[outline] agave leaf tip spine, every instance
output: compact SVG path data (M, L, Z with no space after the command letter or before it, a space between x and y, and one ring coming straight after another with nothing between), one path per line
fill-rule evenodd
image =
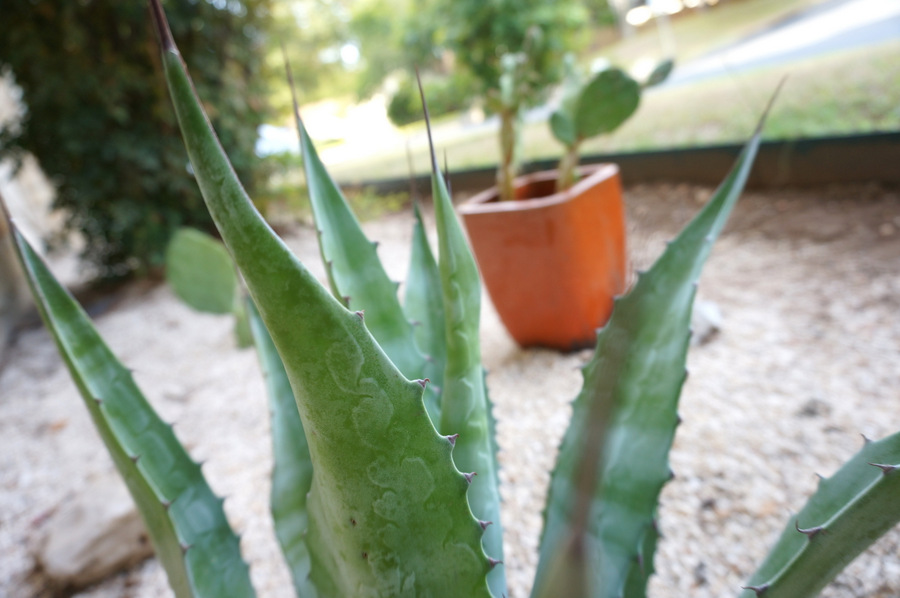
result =
M152 17L162 49L166 52L177 51L171 31L163 9L160 0L150 0L150 8Z

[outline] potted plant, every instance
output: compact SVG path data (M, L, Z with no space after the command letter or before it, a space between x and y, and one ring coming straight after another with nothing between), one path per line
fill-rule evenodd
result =
M613 163L579 167L579 148L586 139L615 130L637 110L642 88L662 82L673 68L670 59L660 64L642 85L620 69L609 67L584 80L570 58L560 106L550 117L551 132L566 148L557 170L534 173L517 178L505 193L502 184L477 195L460 207L488 291L504 325L520 346L543 346L561 350L572 350L594 345L596 329L604 324L612 311L613 298L626 290L627 268L624 207L618 169ZM501 161L498 182L506 180L506 161Z

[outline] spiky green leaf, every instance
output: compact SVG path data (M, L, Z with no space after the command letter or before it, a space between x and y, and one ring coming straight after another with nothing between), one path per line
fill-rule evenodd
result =
M428 240L420 208L417 203L413 209L415 217L409 271L405 288L404 309L409 320L413 322L417 344L425 352L427 359L424 374L430 381L425 394L426 407L433 422L440 422L440 393L443 386L444 371L446 364L446 345L445 318L438 265Z
M283 363L253 302L246 297L245 309L266 383L271 420L271 432L273 448L273 465L270 504L276 535L291 573L296 593L299 598L318 598L319 594L310 580L311 564L310 552L306 542L306 535L309 527L307 503L307 495L311 487L313 468L307 441L293 393Z
M485 391L479 336L481 286L476 264L456 215L432 148L432 186L439 242L439 266L446 324L447 359L441 405L440 431L444 434L459 434L453 453L454 462L461 471L475 473L467 496L474 515L483 521L491 523L484 532L484 551L492 558L501 562L503 558L502 527L500 523L500 500L497 471L498 467L490 410ZM492 594L497 598L507 595L504 567L493 568L488 578Z
M397 292L397 284L390 280L377 254L375 244L368 240L345 198L323 165L299 115L295 113L310 199L319 234L318 238L323 260L328 270L333 293L353 311L365 311L367 326L390 358L408 378L424 378L425 358L416 345L414 331L401 306Z
M437 434L423 405L421 384L407 380L386 355L367 328L362 315L349 310L321 286L269 228L243 190L209 124L168 31L158 0L152 0L155 18L160 29L166 77L198 183L222 237L239 268L282 361L296 399L314 467L308 501L311 580L320 594L330 596L489 596L485 578L490 566L480 547L482 530L466 504L466 478L453 466L450 442Z
M691 310L700 271L746 181L760 142L757 130L727 178L709 202L625 297L617 299L610 321L599 334L594 357L583 370L584 386L573 404L573 416L552 475L533 597L578 596L599 598L643 597L652 567L652 550L656 543L655 516L659 493L670 476L668 456L678 419L676 406L686 374L685 367Z
M170 425L161 420L138 389L130 372L116 358L94 328L88 316L60 284L18 231L12 228L16 250L42 318L51 333L99 433L141 513L157 555L165 570L174 593L180 598L203 597L218 598L254 596L248 568L241 558L238 539L229 526L222 508L222 499L215 496L201 473L199 465L192 461L175 436Z
M869 442L830 478L821 480L819 487L798 515L791 517L779 539L763 563L746 585L763 589L766 598L813 598L847 565L865 549L900 521L900 432L876 442ZM757 592L747 588L740 596L756 598Z

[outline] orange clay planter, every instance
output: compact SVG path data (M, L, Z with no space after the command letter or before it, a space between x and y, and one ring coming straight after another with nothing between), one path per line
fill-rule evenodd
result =
M612 163L580 168L583 178L566 192L554 194L556 171L544 171L516 179L516 201L500 202L496 188L480 193L459 207L489 294L506 328L520 346L540 346L566 351L592 346L595 342L596 330L608 320L615 297L626 289L625 218L618 167Z

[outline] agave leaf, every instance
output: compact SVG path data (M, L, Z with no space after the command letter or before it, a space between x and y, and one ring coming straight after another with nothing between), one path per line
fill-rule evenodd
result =
M406 376L414 379L424 377L425 358L416 346L413 328L403 311L397 293L397 284L390 280L377 254L376 245L368 240L345 198L323 165L300 117L295 101L295 119L299 134L310 199L319 234L318 238L323 260L328 270L333 294L351 310L365 312L367 326L390 358Z
M565 436L551 482L540 549L538 571L533 596L644 597L657 535L655 516L659 493L670 476L668 456L678 419L677 404L684 378L691 310L700 271L746 181L759 144L759 129L713 198L676 239L647 273L641 275L632 291L617 300L610 320L600 333L593 358L583 370L584 386L573 404L573 417Z
M747 584L748 588L740 595L749 598L764 593L767 598L813 598L850 562L877 539L900 522L900 506L897 499L900 494L900 431L878 442L870 442L831 477L820 482L819 487L798 515L791 518L769 555Z
M174 234L167 247L166 254L166 276L168 283L179 298L194 309L203 312L218 314L231 313L237 299L238 279L228 252L218 240L198 230L190 228L181 228Z
M306 535L309 527L307 503L307 495L312 484L313 469L307 441L295 400L283 363L253 302L246 297L245 308L267 388L271 418L271 431L273 446L273 465L270 503L276 535L290 570L297 596L301 598L316 598L320 595L310 581L311 563L310 552L306 543Z
M575 128L578 139L585 139L614 130L632 115L637 109L640 99L640 85L619 68L610 68L597 73L585 87L577 101L574 117Z
M414 210L415 221L408 278L406 282L404 307L407 316L414 325L417 344L425 351L427 361L424 372L426 378L430 380L425 397L426 407L433 422L440 422L440 393L443 386L443 379L446 362L446 334L444 324L445 319L441 287L440 272L425 231L424 223L419 205L415 203Z
M347 309L309 273L265 223L240 185L207 120L169 32L159 1L152 0L153 13L163 45L163 64L185 143L203 196L224 241L237 264L282 361L296 399L314 467L308 501L311 580L320 594L330 596L453 596L489 596L485 578L490 566L480 547L482 529L466 504L467 479L453 466L450 442L435 432L423 404L421 384L407 380L386 355L366 327L363 316Z
M236 293L235 301L232 312L235 319L234 324L234 334L238 348L247 348L255 344L250 326L249 317L245 307L244 299L240 293Z
M192 461L175 436L171 427L160 419L137 387L130 372L115 357L94 328L85 312L60 284L16 228L12 227L16 250L42 318L53 337L99 433L141 513L157 555L165 570L174 593L180 598L197 597L221 598L253 596L248 567L241 558L238 539L229 526L222 508L222 499L216 497L206 482L197 463Z
M496 445L489 404L486 396L479 338L481 287L475 259L467 243L460 223L454 211L445 182L440 173L428 125L432 164L432 189L439 242L439 266L445 316L447 355L439 430L444 434L458 434L453 453L454 462L461 471L474 473L467 497L473 514L484 522L490 522L484 533L483 543L486 554L496 561L502 561L503 550ZM502 567L494 567L488 577L491 594L497 598L507 595L505 572Z

